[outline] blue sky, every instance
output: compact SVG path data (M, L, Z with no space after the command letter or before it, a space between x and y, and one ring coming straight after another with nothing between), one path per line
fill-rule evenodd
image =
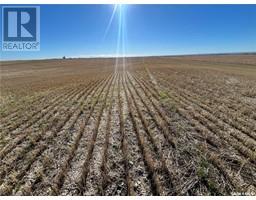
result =
M256 5L128 5L118 6L111 25L107 33L104 37L107 28L115 5L40 5L40 24L41 50L36 52L1 52L1 60L49 58L66 56L71 57L104 56L112 56L117 54L130 56L151 55L167 55L186 54L209 53L236 52L256 52ZM120 38L119 48L117 49L118 38ZM121 23L120 33L118 30ZM122 16L120 20L120 12Z

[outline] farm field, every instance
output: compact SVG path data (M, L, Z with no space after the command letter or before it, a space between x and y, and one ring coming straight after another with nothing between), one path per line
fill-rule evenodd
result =
M211 55L203 56L152 57L119 59L117 66L115 59L79 59L24 61L8 61L0 63L1 74L0 135L0 195L238 195L242 194L256 195L256 55Z

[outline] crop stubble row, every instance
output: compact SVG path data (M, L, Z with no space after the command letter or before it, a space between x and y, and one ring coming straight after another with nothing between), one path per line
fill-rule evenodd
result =
M147 81L147 72L139 73L123 69L105 76L105 78L87 82L76 87L70 88L50 99L41 107L30 112L27 118L19 120L15 117L16 111L5 117L14 119L13 125L7 121L2 125L4 137L11 136L7 143L1 148L0 189L0 194L45 195L169 195L194 194L229 194L235 191L244 191L249 187L255 189L255 134L245 128L251 127L245 121L238 127L229 122L225 115L218 116L212 111L212 107L202 101L196 96L168 83L163 74L157 74L158 86L152 81ZM175 104L175 108L169 109L165 104L170 101ZM46 120L47 124L45 128L39 128ZM162 90L166 93L163 101L161 94ZM33 104L41 102L39 97Z

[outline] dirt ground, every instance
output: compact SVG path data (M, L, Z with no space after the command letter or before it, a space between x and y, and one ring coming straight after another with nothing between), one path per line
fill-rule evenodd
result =
M77 59L0 62L1 75L0 132L0 195L256 195L256 55L209 55L202 56L151 57L141 58L125 58L125 66L120 58L116 65L116 59Z

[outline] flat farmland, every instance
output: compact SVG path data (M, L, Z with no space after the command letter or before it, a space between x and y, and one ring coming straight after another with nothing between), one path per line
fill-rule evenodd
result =
M139 58L111 59L60 59L29 61L1 61L0 148L0 195L238 195L243 194L256 195L256 55L209 55L202 56L152 57Z

